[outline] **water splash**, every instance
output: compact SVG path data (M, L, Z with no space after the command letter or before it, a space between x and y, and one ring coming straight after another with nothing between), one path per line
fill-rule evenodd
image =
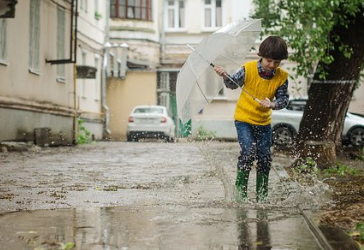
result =
M291 206L298 206L302 207L306 209L317 210L331 202L332 191L329 185L323 182L326 180L319 180L315 172L313 171L306 173L296 173L289 177L287 171L283 179L280 175L280 181L284 186L287 191L287 197L280 202L284 206L288 205ZM277 168L277 166L274 167Z
M206 140L201 143L196 144L202 154L207 161L208 163L213 169L216 173L217 178L222 182L224 189L224 193L225 201L230 202L234 201L235 193L235 186L231 183L233 183L230 179L229 175L226 172L222 164L219 164L219 162L216 157L216 154L214 154L210 147L210 140Z
M297 181L297 176L293 178L289 176L285 168L278 162L273 161L269 184L269 193L268 202L261 204L255 202L255 186L256 164L252 167L248 187L248 201L242 205L235 202L235 194L234 177L236 173L236 160L239 152L236 144L218 143L207 140L196 144L205 159L215 173L217 178L222 182L224 189L225 197L225 201L229 206L258 207L263 209L272 208L291 208L300 206L307 209L316 210L330 203L332 191L329 185L318 179L315 173L310 174L308 173L304 174L305 182Z

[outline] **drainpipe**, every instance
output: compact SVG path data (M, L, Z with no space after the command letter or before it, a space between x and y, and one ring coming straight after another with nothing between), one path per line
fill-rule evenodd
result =
M109 130L109 125L110 115L109 108L107 105L107 78L109 51L109 43L106 43L104 47L104 53L102 73L102 107L104 111L105 116L104 119L104 131L106 134L110 134L111 132L110 128Z
M165 39L164 19L164 14L165 16L164 9L164 3L163 1L161 8L161 12L160 16L161 16L159 24L160 32L160 47L161 59L161 63L164 64L165 60L165 52L166 48Z
M78 105L77 98L78 100L77 85L77 68L76 64L73 65L74 69L74 83L73 81L74 87L73 85L74 91L74 107L75 113L73 119L73 144L75 145L77 144L78 132Z
M112 132L109 128L110 113L109 108L107 105L107 71L109 52L109 46L110 48L109 39L109 29L110 9L110 5L109 0L105 0L106 7L105 22L105 35L104 44L105 42L104 49L104 55L102 69L102 108L104 112L105 115L104 120L104 136L109 134Z

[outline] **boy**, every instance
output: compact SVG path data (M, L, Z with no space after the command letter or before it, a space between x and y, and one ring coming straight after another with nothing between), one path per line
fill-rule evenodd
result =
M268 182L271 163L271 150L272 140L271 117L272 109L276 110L284 108L288 103L289 96L288 91L288 73L279 67L281 61L288 58L288 53L287 46L284 40L277 36L269 36L260 45L258 54L259 60L245 63L239 71L230 77L222 67L216 65L214 68L217 74L223 77L226 87L232 89L238 88L237 84L244 87L237 102L234 116L238 139L241 149L237 165L237 176L235 184L236 188L238 201L247 201L247 186L250 172L253 162L257 158L257 178L256 182L257 202L266 202L268 194Z

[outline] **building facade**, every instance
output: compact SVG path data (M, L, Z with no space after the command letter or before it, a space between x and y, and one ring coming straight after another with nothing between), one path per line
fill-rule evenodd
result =
M19 1L16 7L16 14L14 18L0 19L0 118L0 141L14 140L21 141L35 141L39 144L60 145L73 144L76 112L75 103L74 64L54 63L58 60L67 60L69 56L68 52L73 48L70 42L72 33L69 29L72 22L73 9L71 1L59 1L32 0L28 1Z
M102 95L102 66L104 55L104 45L105 41L107 24L108 20L107 11L108 6L104 0L78 0L78 11L77 36L77 45L76 76L76 100L75 105L78 112L78 120L82 120L84 126L90 134L91 138L95 140L99 140L103 139L104 133L104 113L102 109L103 96Z
M17 1L15 14L10 18L0 18L0 25L0 118L0 141L30 141L40 145L69 145L77 143L77 138L80 133L78 124L81 119L89 132L90 139L101 139L103 135L104 119L101 104L101 73L104 50L105 30L107 17L102 15L108 7L103 0L88 1L84 0L58 0L54 1L42 0Z

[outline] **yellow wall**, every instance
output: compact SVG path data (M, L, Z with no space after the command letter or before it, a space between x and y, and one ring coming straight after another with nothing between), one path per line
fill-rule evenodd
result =
M108 80L107 93L107 105L109 106L110 114L110 122L109 127L111 131L108 139L115 140L126 140L126 131L128 118L134 106L139 105L153 105L157 104L156 89L156 72L132 72L128 71L125 80L111 78Z

